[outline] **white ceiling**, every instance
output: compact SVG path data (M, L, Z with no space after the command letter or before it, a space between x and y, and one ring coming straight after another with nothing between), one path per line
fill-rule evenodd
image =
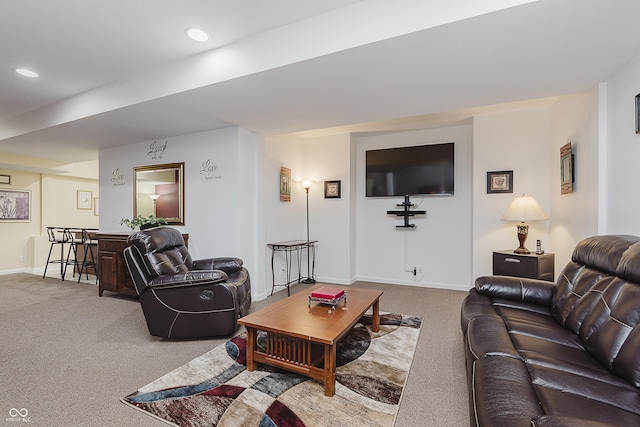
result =
M103 0L0 0L0 152L73 162L96 158L98 149L234 125L238 125L264 135L298 132L457 111L452 117L460 119L460 110L495 104L584 92L605 79L640 52L639 0L393 0L269 0ZM210 34L211 40L201 45L183 35L187 26L198 26ZM12 70L17 67L31 68L41 75L36 79L21 77Z

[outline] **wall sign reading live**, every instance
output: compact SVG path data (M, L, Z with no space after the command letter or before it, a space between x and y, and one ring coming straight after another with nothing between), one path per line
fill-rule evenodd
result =
M163 158L163 155L168 145L168 141L165 141L163 144L156 141L154 141L150 144L150 148L147 154L154 160L158 160Z

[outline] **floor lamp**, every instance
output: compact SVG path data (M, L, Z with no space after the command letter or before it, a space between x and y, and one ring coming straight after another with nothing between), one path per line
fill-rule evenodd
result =
M161 196L158 194L149 194L149 196L153 201L154 207L154 211L153 215L156 216L157 216L157 208L156 203L157 205L157 199Z
M311 272L310 253L311 250L309 234L309 190L313 182L307 180L303 182L303 186L306 191L306 222L307 240L306 238L307 244L307 269L308 277L301 282L308 284L312 284L316 282Z

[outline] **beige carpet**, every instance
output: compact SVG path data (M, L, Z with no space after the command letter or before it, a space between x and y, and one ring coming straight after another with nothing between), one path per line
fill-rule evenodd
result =
M97 287L92 283L80 283L28 274L0 275L0 413L0 421L8 417L12 408L27 410L31 426L162 426L162 422L125 406L119 400L141 385L146 384L198 357L224 342L226 338L188 341L171 341L149 336L139 303L134 299L106 292L102 298L97 296ZM407 313L423 317L423 325L396 420L396 427L468 426L469 422L462 336L459 325L459 308L465 293L461 292L359 282L357 286L384 290L380 308L385 311ZM252 304L253 311L285 297L287 292L279 292L272 297ZM305 286L295 285L293 292L304 290Z

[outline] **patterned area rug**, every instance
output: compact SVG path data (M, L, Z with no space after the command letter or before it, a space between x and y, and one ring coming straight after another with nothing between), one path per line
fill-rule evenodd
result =
M337 347L336 394L332 397L325 396L322 382L260 364L254 372L247 372L245 354L246 336L241 334L122 399L123 402L173 425L184 426L233 426L282 427L341 426L393 426L401 396L409 371L420 332L422 318L395 314L382 314L379 333L371 332L370 318L364 317ZM258 346L264 346L265 336L259 333Z

